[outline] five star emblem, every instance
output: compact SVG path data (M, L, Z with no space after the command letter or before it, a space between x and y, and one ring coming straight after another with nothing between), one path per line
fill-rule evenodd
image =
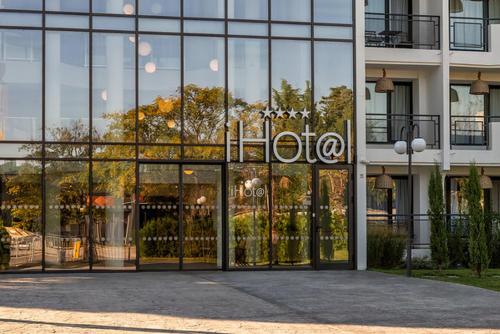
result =
M304 110L300 112L302 116L302 118L309 118L309 114L311 113L304 108Z
M269 105L266 109L261 111L262 117L263 119L270 118L268 119L272 118L273 111L269 109Z
M285 113L280 107L275 113L276 113L277 118L283 118L283 117Z
M292 108L288 113L290 118L291 118L295 119L298 113L299 112L297 112Z

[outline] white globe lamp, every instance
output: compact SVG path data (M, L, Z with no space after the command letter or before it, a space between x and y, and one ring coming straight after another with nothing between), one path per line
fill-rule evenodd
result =
M407 153L407 145L406 141L397 141L394 145L394 150L396 153L401 155Z
M414 152L423 152L426 148L426 142L423 138L419 137L417 137L412 141L411 146Z

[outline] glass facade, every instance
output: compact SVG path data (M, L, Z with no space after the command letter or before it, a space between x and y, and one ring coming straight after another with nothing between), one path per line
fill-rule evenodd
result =
M291 268L353 266L352 162L354 157L354 83L353 8L352 0L70 0L0 1L0 57L0 270L119 270Z

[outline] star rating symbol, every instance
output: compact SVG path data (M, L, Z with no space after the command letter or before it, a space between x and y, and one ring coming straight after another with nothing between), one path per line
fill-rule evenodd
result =
M299 113L302 115L302 118L309 118L309 114L311 113L304 108L304 110Z
M293 108L287 113L289 114L289 118L291 118L295 119L298 113L299 112L296 112Z
M263 119L270 118L268 119L272 118L273 111L269 109L269 105L266 109L261 111L262 117Z
M283 118L285 113L285 111L284 111L280 108L275 112L278 119L279 118Z

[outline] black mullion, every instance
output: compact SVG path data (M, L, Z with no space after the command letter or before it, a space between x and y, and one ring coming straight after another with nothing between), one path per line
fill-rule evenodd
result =
M45 254L46 230L46 180L45 182L46 174L46 170L45 172L46 164L45 139L46 133L45 135L46 119L45 115L46 113L46 100L45 96L46 88L46 68L45 64L46 56L46 44L45 17L45 13L42 16L42 84L42 103L41 107L42 115L42 145L42 159L41 164L42 169L41 176L42 198L41 205L42 245L42 271L45 272L46 262ZM45 0L42 0L42 10L45 10Z
M227 184L227 179L228 175L227 170L228 163L226 161L222 166L221 174L222 188L222 204L221 202L222 210L222 245L223 243L222 252L222 269L227 271L228 265L228 259L229 245L227 235L227 225L229 221L229 214L227 208L228 191ZM228 0L224 0L225 33L224 44L225 60L224 58L225 76L224 80L225 82L224 97L225 119L224 143L227 145L228 140L227 131L230 131L229 120L229 103L228 66ZM225 161L231 158L226 156L225 156ZM227 154L227 150L225 150L225 155ZM231 149L230 148L229 154L230 156Z
M184 97L184 72L185 68L184 53L184 0L180 0L180 63L181 67L180 72L181 101L181 132L180 136L181 144L181 161L183 161L185 156L184 147L184 108L185 104ZM179 191L179 201L178 205L179 215L178 231L179 245L179 270L182 270L184 266L184 220L184 214L183 197L184 193L183 166L182 162L178 165L179 179L178 177Z
M93 28L92 15L89 15L89 31L88 35L89 45L89 149L88 166L89 170L88 179L88 188L90 201L89 202L89 239L89 246L88 250L89 264L89 270L93 271L94 256L93 258L94 250L93 211L93 34ZM92 13L92 0L89 0L89 12Z
M135 71L135 142L135 216L134 214L135 222L135 231L136 253L135 265L137 271L140 267L140 243L139 239L140 221L139 208L140 190L139 177L140 179L139 150L139 55L138 51L139 39L139 23L138 18L139 4L140 0L136 0L135 19L135 31L134 36L136 43L134 43Z
M268 265L269 269L273 269L273 245L272 241L273 219L273 170L271 152L268 152L270 160L268 164L268 193L269 201L268 199L269 207L269 228L268 241L269 263ZM271 10L272 6L272 0L268 0L268 5L268 64L268 104L271 110L273 108L272 101L272 50L271 27L271 20L272 14ZM268 130L271 137L272 137L272 119L269 119ZM273 142L270 138L270 147L272 147Z
M319 175L316 164L311 166L312 171L311 190L312 191L311 198L311 211L309 215L310 217L310 257L313 268L318 268L319 262L319 237L317 232L316 234L316 213L319 212L316 207L318 201L316 201L316 192L319 188L316 184L318 182ZM314 27L315 23L314 16L314 0L310 2L311 28L311 38L310 42L311 52L310 66L311 94L311 119L310 123L312 128L313 133L315 129L315 116L316 112L315 103L315 77L314 73L315 67L314 65L315 61L315 54ZM305 119L303 124L307 124L307 119Z

